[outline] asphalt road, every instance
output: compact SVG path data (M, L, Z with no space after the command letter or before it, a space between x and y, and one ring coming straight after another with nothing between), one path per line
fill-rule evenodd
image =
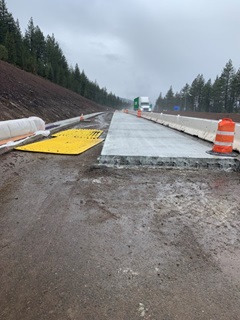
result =
M158 169L140 167L128 168L109 168L95 166L103 145L99 145L78 156L67 156L14 151L1 156L0 161L0 312L0 320L66 320L134 320L140 319L171 320L176 319L229 320L240 319L240 240L239 206L240 177L239 173L200 170ZM90 123L84 123L89 128L104 129L106 134L111 115L101 115Z

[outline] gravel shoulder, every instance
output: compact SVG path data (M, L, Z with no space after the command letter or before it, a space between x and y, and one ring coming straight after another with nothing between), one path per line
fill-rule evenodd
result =
M78 156L67 156L14 151L1 156L0 169L0 193L1 197L0 218L0 316L1 320L30 319L122 320L149 319L154 320L191 319L232 319L239 319L240 309L240 234L239 207L240 173L200 170L173 170L138 167L130 168L110 168L95 166L103 145L99 145ZM106 135L112 114L106 114L84 125L89 128L103 129Z

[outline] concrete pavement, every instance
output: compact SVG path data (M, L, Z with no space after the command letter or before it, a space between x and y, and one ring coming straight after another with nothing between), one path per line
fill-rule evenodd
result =
M193 167L197 168L201 167L210 169L215 168L238 170L239 165L239 161L235 158L218 156L214 156L206 153L212 149L212 144L199 139L166 127L148 120L124 113L119 112L115 112L99 159L99 164L112 165L152 165L168 167Z

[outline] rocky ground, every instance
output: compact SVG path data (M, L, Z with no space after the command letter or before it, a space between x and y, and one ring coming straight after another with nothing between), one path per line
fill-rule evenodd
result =
M68 320L136 320L140 319L163 320L238 320L240 312L240 239L239 200L240 178L239 173L173 169L169 170L139 167L129 168L116 168L98 167L97 160L103 145L99 145L78 156L67 156L14 151L1 156L0 169L0 192L1 196L0 221L0 319L5 320ZM105 114L88 123L80 123L88 128L103 129L106 136L112 114Z

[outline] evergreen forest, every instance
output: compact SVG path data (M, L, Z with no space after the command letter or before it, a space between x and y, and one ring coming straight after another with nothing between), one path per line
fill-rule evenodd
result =
M94 82L90 81L84 71L80 71L78 64L73 67L69 66L67 60L53 34L45 37L39 26L35 26L31 17L24 35L22 33L19 25L19 21L14 19L12 13L9 12L5 0L0 0L0 59L16 66L28 72L38 75L51 81L59 85L69 89L99 104L116 108L120 108L127 103L112 93L108 93L106 88L100 88L96 81Z
M197 112L230 113L238 113L240 109L240 69L236 72L230 59L224 67L220 76L217 76L214 82L210 79L206 81L205 80L202 74L200 74L192 81L191 86L187 83L179 92L173 93L172 85L164 97L161 92L156 102L155 110L160 112L166 110L196 111Z
M15 65L24 70L40 76L71 90L99 104L116 108L126 107L130 107L125 100L118 97L112 93L108 93L106 88L100 88L96 81L90 81L84 71L81 72L77 63L75 67L69 66L67 60L53 34L45 36L39 26L35 26L32 18L30 18L27 28L23 35L19 25L19 21L14 19L12 14L8 11L5 0L0 0L0 59ZM164 97L161 92L156 102L154 111L176 110L187 111L225 113L238 113L240 110L240 68L236 72L230 59L223 69L221 75L216 77L213 82L210 78L206 81L201 73L193 80L191 84L187 84L178 92L174 92L171 86Z

